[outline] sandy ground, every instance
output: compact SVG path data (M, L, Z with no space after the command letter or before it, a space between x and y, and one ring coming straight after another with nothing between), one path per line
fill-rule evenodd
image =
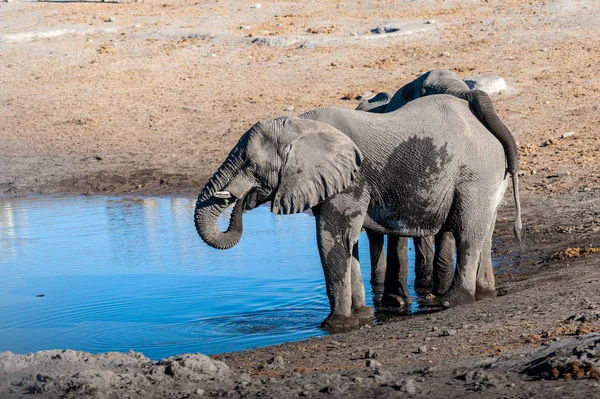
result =
M28 357L0 355L0 397L19 397L27 392L49 397L175 397L207 395L258 396L401 396L577 397L598 395L598 337L587 335L600 329L599 259L600 235L600 80L600 3L593 0L537 0L307 1L269 1L257 9L254 2L224 1L58 2L30 2L12 0L0 6L0 195L43 193L108 194L196 193L241 135L258 120L299 113L321 106L356 107L363 92L394 91L424 71L441 67L454 70L463 77L494 72L505 79L510 89L492 97L499 113L519 142L524 220L528 234L525 248L517 248L511 236L512 200L503 206L496 229L495 254L503 259L498 274L499 298L441 312L394 318L381 324L344 334L258 350L215 356L229 366L195 355L156 363L136 354L92 356L73 352L39 353ZM366 367L365 353L371 350L382 367ZM391 34L371 33L378 25L399 29ZM536 360L549 366L527 371Z

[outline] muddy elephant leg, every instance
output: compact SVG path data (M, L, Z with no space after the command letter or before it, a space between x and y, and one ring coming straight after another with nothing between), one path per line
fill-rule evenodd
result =
M353 294L357 303L364 303L364 290L352 290L352 275L353 251L363 225L366 204L363 209L349 208L349 204L357 202L352 195L338 194L329 201L323 203L313 210L316 220L317 242L325 279L326 289L331 311L329 315L320 326L331 331L359 325L358 315L352 313ZM355 279L361 274L356 261Z
M440 304L446 308L459 305L471 303L475 301L476 282L478 269L481 258L481 254L486 234L489 229L489 221L481 220L480 215L473 215L461 228L460 233L455 235L457 255L457 261L455 273L449 290L440 297Z
M430 291L433 285L433 273L434 251L433 244L434 236L428 236L426 237L414 237L413 241L415 249L415 289L423 291Z
M476 289L476 299L479 300L496 296L494 272L492 263L491 254L492 239L496 218L495 216L485 239L482 248L481 258L477 274Z
M358 249L358 242L353 246L352 256L351 275L352 297L352 315L357 317L359 319L368 319L374 317L374 312L370 307L366 305L365 298L365 291L360 268Z
M407 286L408 264L408 239L404 237L400 237L393 235L388 235L388 249L386 274L384 288L384 294L382 300L382 306L386 308L402 308L407 306L411 301Z
M369 246L371 265L371 278L370 282L373 288L373 293L379 294L383 292L386 268L386 259L384 251L384 235L380 233L368 230L366 230L367 237L369 242Z
M436 295L441 295L448 291L452 282L454 274L454 260L455 246L456 248L454 237L451 232L445 231L447 232L439 232L435 237L435 252L433 272L433 293Z

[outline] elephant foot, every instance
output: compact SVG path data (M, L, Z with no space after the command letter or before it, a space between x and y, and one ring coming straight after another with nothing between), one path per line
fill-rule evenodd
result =
M368 319L372 319L374 316L374 311L369 306L365 305L352 309L352 315L357 317L360 320Z
M425 294L430 293L433 287L433 281L430 279L424 279L422 280L416 280L414 284L415 291L418 293L423 293Z
M439 298L439 303L441 307L446 308L473 303L475 302L475 296L471 293L466 290L462 289L451 289L445 294Z
M496 296L496 290L494 289L476 289L475 297L477 301L482 300L488 299L497 297Z
M356 315L352 314L350 316L346 316L337 314L330 314L321 324L321 328L322 328L331 332L342 331L359 325L359 319Z
M397 310L406 308L412 302L410 298L403 297L399 295L387 293L383 295L381 303L382 308L389 310Z
M382 295L384 291L384 287L383 283L379 284L373 284L372 282L371 286L372 290L373 293L377 295L377 294Z

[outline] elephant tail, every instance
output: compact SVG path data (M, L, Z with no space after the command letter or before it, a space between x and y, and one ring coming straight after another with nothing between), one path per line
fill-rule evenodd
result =
M521 217L521 208L519 194L519 188L518 175L516 174L512 174L513 190L513 195L515 203L516 211L514 226L514 232L515 238L519 246L523 246L523 241L525 237L525 230L523 229Z
M488 94L480 90L471 90L464 93L464 99L468 101L469 105L476 116L489 131L499 140L503 147L507 164L507 168L506 172L512 175L514 201L515 201L516 213L514 228L515 237L520 246L522 245L524 237L524 232L521 219L521 209L519 196L518 167L518 150L516 142L511 132L500 119Z

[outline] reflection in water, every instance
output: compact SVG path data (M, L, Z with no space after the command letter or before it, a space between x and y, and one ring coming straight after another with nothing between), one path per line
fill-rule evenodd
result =
M0 288L0 349L21 353L44 349L67 348L95 352L137 350L152 358L164 357L184 352L216 353L284 342L324 334L318 327L329 310L315 237L314 219L311 215L273 216L265 206L244 214L244 234L238 246L226 251L210 248L199 239L193 224L194 198L143 198L29 197L0 199L0 268L4 276ZM370 270L367 238L361 234L360 257L367 287Z

